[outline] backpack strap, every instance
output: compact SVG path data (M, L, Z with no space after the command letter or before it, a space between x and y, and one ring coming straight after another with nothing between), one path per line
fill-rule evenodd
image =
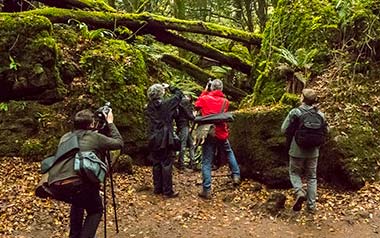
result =
M222 107L220 113L223 113L225 108L226 102L228 100L224 99Z

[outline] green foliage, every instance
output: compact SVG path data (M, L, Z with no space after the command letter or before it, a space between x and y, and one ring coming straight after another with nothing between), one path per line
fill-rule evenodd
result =
M71 23L75 23L78 28L83 36L90 41L97 40L107 37L107 36L113 38L115 37L115 34L111 31L107 29L100 28L95 30L89 30L87 24L78 21L74 19L70 19L68 22L69 24Z
M348 1L340 1L334 0L333 3L335 4L337 13L338 13L340 25L339 29L341 34L340 41L341 39L340 45L343 50L350 51L356 55L358 60L368 57L369 59L376 60L380 58L376 52L377 46L380 41L380 19L379 15L380 9L380 1L376 0Z
M265 28L263 35L262 47L259 54L259 59L254 67L257 70L253 73L257 79L254 88L254 94L251 98L249 105L266 104L274 101L278 102L285 91L285 78L281 75L276 73L279 66L285 62L292 70L295 77L305 84L314 73L318 73L328 62L331 50L330 49L335 46L335 39L339 39L339 32L338 28L339 24L338 15L335 10L334 6L329 0L297 0L293 1L285 0L279 0Z
M52 35L57 42L68 46L72 48L77 47L78 42L80 38L80 36L79 38L80 32L77 31L76 27L71 26L64 24L54 24L53 29L54 27L53 33Z
M279 48L283 47L294 53L298 48L312 49L319 49L319 54L324 54L328 52L330 39L334 38L337 34L338 18L333 6L328 0L295 0L297 1L280 0L277 5L267 26L264 32L263 41L263 49L269 57L272 51L271 47L275 46Z
M0 103L0 111L2 111L7 112L9 108L8 107L8 103L2 103L4 102Z
M379 136L379 132L374 128L367 122L362 120L359 122L351 122L350 127L352 128L348 131L345 131L349 134L340 134L337 138L339 147L345 152L345 168L348 174L353 178L359 181L371 181L378 180L378 171L380 167L379 165L380 163L379 159L380 154L377 148L380 146L377 140L373 140Z
M299 105L300 103L300 99L299 95L294 94L290 93L284 93L279 102L282 105L289 105L293 107L295 107Z
M318 51L317 49L312 49L308 51L303 48L297 49L295 54L293 54L288 50L284 48L278 48L274 47L275 50L279 52L279 56L286 61L286 62L293 70L294 73L295 71L295 76L302 82L303 82L305 86L306 84L309 79L311 74L310 70L313 65L313 60L315 55L317 55Z
M12 70L18 71L17 70L20 65L20 64L16 62L12 56L9 56L10 61L9 68Z

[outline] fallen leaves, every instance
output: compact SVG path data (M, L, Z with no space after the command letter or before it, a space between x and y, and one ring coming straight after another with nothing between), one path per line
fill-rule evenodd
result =
M304 226L313 223L317 230L324 230L334 233L340 230L333 225L338 222L345 222L349 224L368 224L378 227L373 222L380 206L380 183L368 183L358 191L342 191L331 188L323 184L318 187L318 211L314 216L304 212L296 213L291 211L293 200L292 190L268 190L263 186L253 181L243 180L241 185L237 189L231 184L228 167L222 167L217 171L213 171L213 198L209 201L198 198L197 194L201 188L198 181L201 177L200 172L186 173L178 173L175 169L174 174L175 189L180 192L180 197L175 199L165 199L152 193L151 167L136 167L134 175L120 174L114 174L114 179L118 221L120 230L130 237L155 237L159 236L157 232L164 227L170 234L197 234L201 236L205 234L202 229L211 228L207 231L218 231L224 234L223 230L231 232L231 228L238 231L244 226L248 233L252 232L248 228L266 219L275 223L279 221ZM69 224L69 205L57 201L38 199L34 194L34 189L40 178L38 172L40 163L25 163L21 158L2 158L0 172L2 176L0 182L0 236L9 237L40 237L42 233L47 237L67 237ZM272 193L283 193L286 197L285 209L276 214L269 213L265 208L264 204ZM115 224L109 185L108 187L107 198L107 230L114 231ZM102 222L97 230L102 231Z

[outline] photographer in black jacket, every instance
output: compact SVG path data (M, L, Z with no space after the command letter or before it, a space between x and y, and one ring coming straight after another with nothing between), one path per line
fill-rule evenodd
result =
M149 101L146 110L146 115L148 119L149 127L149 148L151 152L153 167L153 174L154 194L162 194L166 197L170 198L178 196L178 192L173 191L172 174L172 168L173 162L170 155L174 150L175 144L173 126L173 119L176 113L176 110L181 101L183 94L179 89L161 84L154 84L147 90L147 94ZM165 89L166 87L173 94L171 97L164 99Z
M60 143L64 142L74 132L78 136L80 151L94 151L103 161L108 150L117 150L123 148L123 140L117 128L113 123L113 114L110 108L107 114L103 116L106 122L107 135L102 134L95 131L95 122L94 113L89 110L84 110L77 112L74 118L74 131L69 132L62 136ZM83 179L83 180L78 193L76 193L72 200L70 215L70 238L92 238L94 237L103 212L103 206L101 197L99 193L100 185ZM86 210L87 215L84 221L84 210Z

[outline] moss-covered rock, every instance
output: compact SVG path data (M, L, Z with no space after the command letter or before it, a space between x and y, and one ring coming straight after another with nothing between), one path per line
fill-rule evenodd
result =
M56 89L61 83L58 71L56 66L57 62L57 47L54 39L51 35L52 25L49 20L44 17L36 16L21 16L14 14L0 14L0 81L3 85L0 89L0 98L4 100L12 98L17 99L29 98L36 99L43 99L47 97L51 100L60 96ZM52 95L51 91L56 91Z
M145 129L144 106L146 102L145 90L148 78L144 59L142 55L137 49L122 41L100 38L89 42L78 33L74 32L74 28L58 26L53 27L48 20L45 27L45 18L38 17L36 21L41 20L39 27L46 28L45 38L34 38L35 34L30 33L22 39L28 43L15 45L15 52L21 52L20 45L29 49L24 52L23 57L31 62L35 61L44 63L34 63L32 70L20 66L16 72L22 75L31 74L32 71L42 74L54 70L54 76L59 76L57 67L64 77L64 82L59 81L59 89L65 94L66 98L51 105L42 105L35 102L26 101L14 102L5 102L1 112L0 131L1 144L0 153L5 156L24 156L34 160L40 160L46 155L54 153L59 137L72 128L72 117L77 111L87 108L94 111L108 101L111 101L116 123L124 139L126 147L124 152L129 154L138 160L140 154L146 155L145 144ZM36 50L40 50L39 54L35 56ZM56 41L61 51L57 50ZM48 56L53 52L54 58ZM34 19L30 16L25 17L27 19ZM69 37L61 37L65 34ZM7 34L13 33L9 30Z
M89 79L87 86L94 103L100 105L107 101L111 102L115 117L115 121L121 131L122 131L126 147L126 151L137 150L136 144L142 146L145 142L145 124L144 109L146 102L145 90L148 78L145 63L141 53L135 48L123 41L119 40L108 40L100 44L98 44L84 52L80 60L81 66L87 74Z
M240 110L235 113L235 121L230 125L231 131L230 140L238 161L241 166L241 172L243 177L251 178L264 183L272 187L290 187L287 170L288 158L287 153L285 150L285 138L280 131L281 122L285 117L288 111L289 107L283 106L275 107L263 107Z
M6 156L23 156L31 160L40 160L46 155L54 153L59 137L65 131L59 123L63 123L60 119L60 115L52 108L40 104L36 102L24 102L10 101L8 104L8 110L0 112L0 154Z
M231 133L230 140L234 151L241 168L242 176L255 179L266 184L270 187L290 187L288 171L288 152L285 148L285 138L280 131L280 127L285 117L291 108L290 106L282 105L271 107L259 107L237 111L235 114L235 120L231 125ZM317 170L318 174L318 178L335 185L339 185L346 188L357 189L364 185L365 181L371 181L378 180L379 172L378 174L379 164L378 159L380 155L378 151L379 143L373 139L378 137L377 132L370 128L365 122L364 124L350 125L351 129L349 134L339 132L333 129L329 134L327 142L321 147Z

